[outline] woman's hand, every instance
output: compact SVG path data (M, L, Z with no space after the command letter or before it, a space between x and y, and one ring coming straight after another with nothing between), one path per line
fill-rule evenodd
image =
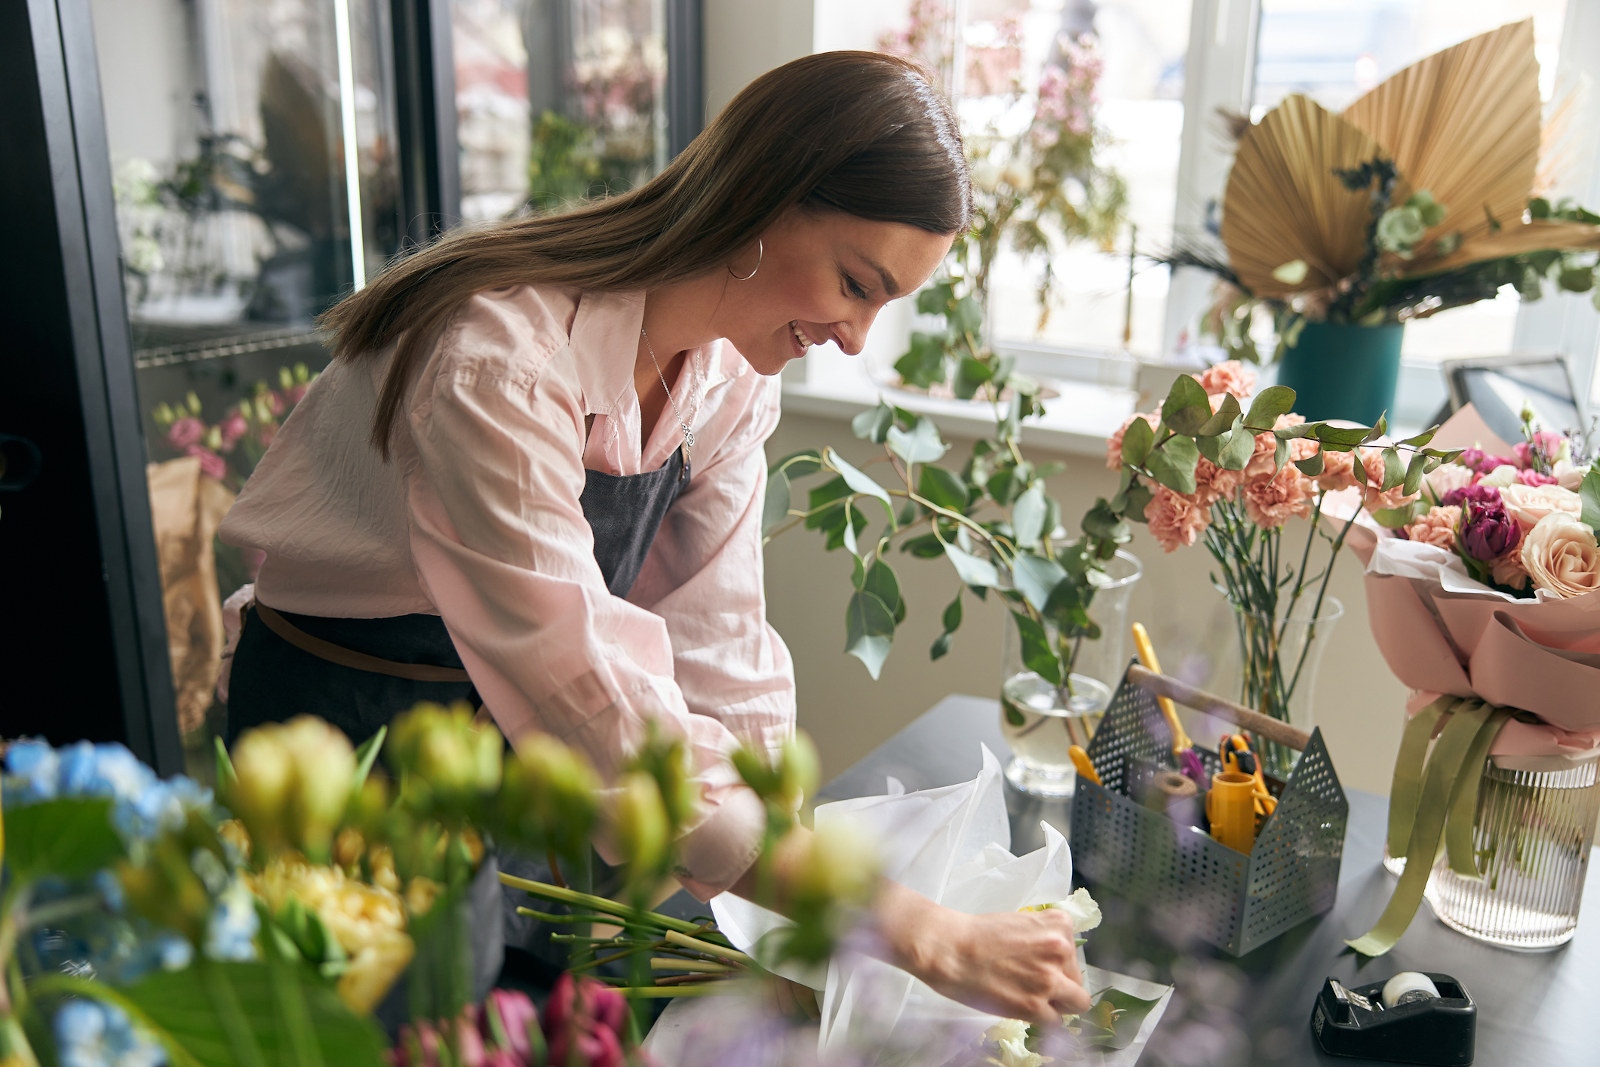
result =
M1061 909L970 915L948 909L897 883L885 881L873 909L889 962L903 968L941 994L985 1012L1045 1025L1059 1025L1063 1015L1087 1012L1091 1002L1078 967L1072 921Z

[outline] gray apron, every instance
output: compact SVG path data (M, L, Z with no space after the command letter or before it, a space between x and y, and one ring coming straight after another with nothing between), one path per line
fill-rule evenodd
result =
M344 731L357 745L418 701L481 703L439 615L420 614L374 619L330 618L278 611L255 603L247 610L232 664L226 733L229 744L250 727L307 713L318 715ZM588 470L580 502L593 534L595 557L611 594L624 598L637 578L654 537L669 507L687 486L689 473L681 448L659 469L626 477ZM523 969L548 970L552 980L567 953L548 944L549 929L515 912L515 906L532 902L525 894L495 886L503 900L501 924L506 944L530 955ZM523 877L549 881L550 870L543 862L501 853L498 868ZM596 861L595 892L606 892L608 871Z

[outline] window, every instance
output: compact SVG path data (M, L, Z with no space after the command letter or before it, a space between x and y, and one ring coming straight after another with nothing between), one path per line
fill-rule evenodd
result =
M1116 141L1109 160L1129 183L1129 228L1108 252L1080 242L1053 259L1059 290L1042 331L1033 299L1040 267L1011 253L997 259L991 288L990 327L997 346L1033 360L1033 368L1061 377L1127 384L1135 379L1127 354L1142 360L1169 360L1184 344L1212 289L1212 279L1198 271L1129 266L1134 226L1139 251L1160 251L1212 227L1233 154L1217 112L1262 114L1289 92L1305 92L1331 107L1341 107L1409 63L1467 37L1520 18L1533 17L1545 100L1560 100L1575 84L1600 70L1600 13L1560 0L1109 0L972 0L943 4L921 1L911 8L945 8L951 51L980 52L996 39L1008 19L1018 19L1023 35L1023 77L1033 79L1058 34L1093 32L1104 65L1096 117ZM1572 352L1579 390L1590 391L1600 332L1600 317L1584 297L1554 296L1524 304L1509 289L1498 298L1414 323L1407 329L1402 394L1415 402L1411 420L1425 419L1445 394L1435 366L1439 359L1517 351ZM850 5L857 23L847 32L836 1L818 0L818 48L869 46L883 32L904 29L906 4L860 2ZM1558 191L1592 207L1600 199L1599 134L1580 118L1568 152L1576 184ZM913 315L887 312L867 351L867 367L877 382L889 381ZM862 381L862 371L836 355L814 353L806 381L839 394L844 380ZM984 106L980 94L959 104L965 122Z

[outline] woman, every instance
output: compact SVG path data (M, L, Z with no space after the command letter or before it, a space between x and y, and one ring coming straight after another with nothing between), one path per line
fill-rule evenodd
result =
M702 801L699 820L680 841L684 883L702 899L724 889L746 892L763 822L760 806L725 759L740 737L777 747L794 727L793 679L786 649L764 621L760 520L765 473L762 445L777 419L777 371L827 340L855 354L882 304L922 285L969 222L970 196L959 134L948 108L916 66L884 54L843 52L804 57L756 80L660 175L639 189L551 218L525 218L450 236L400 262L326 314L336 358L289 419L222 527L225 540L266 552L232 670L229 732L301 711L314 710L359 739L420 698L480 700L509 739L541 729L583 749L603 774L612 773L653 721L687 740ZM887 882L875 909L888 956L949 996L1041 1022L1086 1007L1067 920L1058 912L965 917Z

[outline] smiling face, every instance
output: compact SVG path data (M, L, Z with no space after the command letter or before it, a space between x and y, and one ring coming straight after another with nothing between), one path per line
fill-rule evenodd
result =
M928 279L951 248L953 236L935 234L909 224L868 220L837 211L794 208L763 234L761 266L748 281L730 280L717 316L719 330L760 374L777 374L789 360L804 356L811 345L834 341L846 354L859 354L875 315L889 300L915 291ZM754 264L754 248L730 265L742 275Z

